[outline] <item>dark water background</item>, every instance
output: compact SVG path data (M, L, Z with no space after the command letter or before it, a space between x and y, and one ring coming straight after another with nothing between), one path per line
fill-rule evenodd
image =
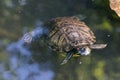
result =
M0 80L120 80L120 19L115 13L115 12L110 9L108 0L0 0ZM92 29L95 34L97 38L97 43L107 43L108 45L105 49L99 50L92 50L91 54L90 55L85 57L81 57L82 63L83 64L79 64L79 59L78 61L75 57L71 59L68 64L62 66L58 64L60 64L64 57L59 55L59 53L55 52L54 52L47 46L45 41L43 37L30 44L25 44L23 40L23 35L27 32L32 31L41 34L47 31L46 27L40 25L44 24L43 23L51 18L57 17L61 17L63 16L76 16L80 18L82 20Z

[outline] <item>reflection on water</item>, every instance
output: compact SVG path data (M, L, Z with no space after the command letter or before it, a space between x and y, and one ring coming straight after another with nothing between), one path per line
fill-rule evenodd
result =
M18 0L19 4L22 6L27 4L26 0Z
M30 32L29 32L25 34L24 35L22 39L23 39L25 43L29 43L36 42L41 40L44 35L44 37L48 34L48 30L45 26L43 27L42 28L43 24L41 21L36 21L36 25L35 23L36 28Z
M30 51L29 47L30 49L30 45L25 45L23 38L22 37L19 41L12 43L7 46L7 49L6 49L9 56L9 63L7 67L7 69L5 69L3 64L0 64L0 73L1 73L4 80L52 80L54 76L54 73L51 67L51 65L52 65L50 61L47 61L43 63L44 62L37 62L32 59L32 55L33 53L34 52ZM44 29L43 29L39 27L36 28L36 29L32 31L34 34L34 35L38 34L42 34L42 33Z
M37 40L41 39L41 37L47 35L48 31L46 28L38 27L33 30L33 31L26 33L23 37L24 42L29 43L33 42Z

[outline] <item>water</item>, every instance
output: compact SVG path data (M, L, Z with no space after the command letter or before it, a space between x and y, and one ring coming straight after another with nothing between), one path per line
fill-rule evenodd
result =
M116 13L110 9L109 4L109 0L0 0L0 80L55 80L119 80L120 78L120 51L119 47L120 41L120 17L118 17ZM44 27L43 25L46 21L52 18L59 17L63 16L76 16L78 17L88 25L95 34L97 41L97 43L108 43L107 47L101 50L92 50L90 55L88 56L78 57L80 58L72 57L68 63L66 64L61 66L60 63L62 62L65 57L58 54L60 54L60 53L52 51L48 46L45 41L47 41L44 37L48 34L48 30L45 25ZM33 36L38 35L37 38Z
M32 53L33 55L32 51L29 50L30 46L25 46L25 41L24 43L23 37L21 38L16 42L14 42L8 45L6 50L9 56L8 63L8 67L7 65L8 69L6 69L8 70L4 69L4 65L1 64L0 67L1 67L1 71L0 71L4 80L53 80L54 76L54 72L51 67L53 64L49 61L43 62L45 63L41 62L42 63L37 62L32 59ZM35 31L37 32L33 34L35 35L36 34L42 34L42 29L38 28L40 29L37 28L34 31L33 29L33 33ZM40 33L39 31L40 30Z

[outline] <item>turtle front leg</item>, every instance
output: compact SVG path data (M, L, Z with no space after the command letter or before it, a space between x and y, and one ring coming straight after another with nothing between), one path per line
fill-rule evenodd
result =
M102 49L106 47L108 45L106 44L94 44L89 47L92 49Z
M73 52L68 52L66 55L65 59L63 61L60 65L62 65L66 64L73 55Z

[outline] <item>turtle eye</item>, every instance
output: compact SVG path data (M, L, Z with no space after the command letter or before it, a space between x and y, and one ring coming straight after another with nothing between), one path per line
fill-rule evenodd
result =
M85 48L82 48L81 51L82 53L85 52Z
M78 53L82 55L85 51L87 49L84 48L82 48L78 50Z

